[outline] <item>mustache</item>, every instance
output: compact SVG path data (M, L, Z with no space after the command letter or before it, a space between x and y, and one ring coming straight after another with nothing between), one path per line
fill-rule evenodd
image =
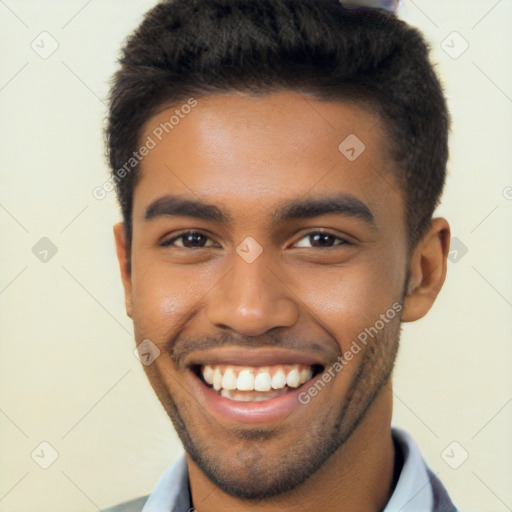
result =
M319 353L325 353L326 349L326 345L313 342L304 339L293 335L286 335L270 332L262 337L256 337L240 335L236 335L228 332L224 332L216 335L209 335L198 338L190 339L183 337L178 337L168 345L168 351L177 369L183 369L185 360L192 352L218 349L226 346L240 348L249 348L254 349L268 347L300 351L307 351ZM331 346L330 342L327 347Z

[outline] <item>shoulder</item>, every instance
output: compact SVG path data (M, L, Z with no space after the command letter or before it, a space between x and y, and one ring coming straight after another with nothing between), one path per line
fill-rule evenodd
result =
M434 512L457 512L457 509L451 500L446 489L443 485L439 479L431 470L428 466L426 467L432 488L434 500L434 504L433 508Z
M122 503L110 508L104 510L103 512L141 512L142 508L150 496L148 495L126 502Z

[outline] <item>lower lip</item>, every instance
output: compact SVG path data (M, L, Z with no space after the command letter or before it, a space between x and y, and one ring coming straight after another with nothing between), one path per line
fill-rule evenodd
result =
M298 401L299 393L303 391L303 386L307 385L307 382L302 386L277 397L262 401L257 401L247 402L231 400L222 396L205 384L191 371L188 371L191 382L193 391L198 400L210 414L236 422L247 423L261 423L276 422L284 419L294 411L305 406Z

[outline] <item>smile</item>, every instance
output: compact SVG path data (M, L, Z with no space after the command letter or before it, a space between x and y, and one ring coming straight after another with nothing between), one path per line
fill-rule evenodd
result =
M260 401L269 400L299 387L310 380L319 370L318 364L312 366L301 364L280 364L257 367L253 366L243 366L220 364L207 365L200 365L200 374L205 384L214 390L220 395L233 401Z
M268 423L283 422L294 410L298 414L304 414L307 408L299 401L298 396L302 389L317 375L323 370L330 359L324 355L293 351L277 348L244 349L237 347L223 347L190 353L184 362L188 371L184 374L187 387L208 416L225 425L256 423Z

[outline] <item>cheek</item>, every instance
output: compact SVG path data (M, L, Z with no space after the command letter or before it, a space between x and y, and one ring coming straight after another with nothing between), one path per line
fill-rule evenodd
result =
M400 301L404 276L404 272L393 265L385 264L381 261L370 261L344 268L332 269L316 269L306 274L294 290L306 308L305 313L311 315L334 335L343 350L347 349L351 343L359 334L375 324L382 314L386 314L394 304Z
M181 289L182 283L177 275L170 279L159 269L154 265L146 266L142 264L133 268L133 303L134 323L138 331L145 337L159 341L169 329L168 322L170 318L176 318L183 306L184 297ZM145 268L141 272L140 268Z
M151 262L140 259L133 269L133 315L138 337L149 338L160 344L164 342L187 323L196 308L200 306L202 300L215 283L215 273L205 267L201 269L196 266L185 266L181 268L162 262Z

